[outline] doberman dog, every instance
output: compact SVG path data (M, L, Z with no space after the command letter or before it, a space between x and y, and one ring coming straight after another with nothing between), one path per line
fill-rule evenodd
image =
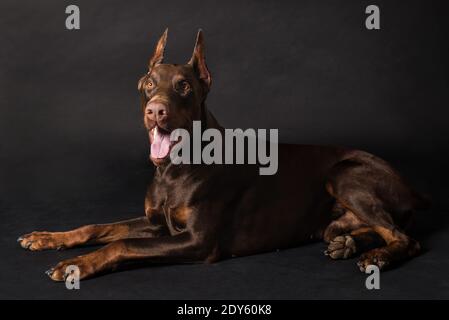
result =
M199 30L191 59L186 65L164 64L163 59L167 36L167 29L159 40L149 63L148 72L137 82L142 99L142 114L151 145L150 158L156 167L155 176L148 189L145 200L145 214L140 218L109 224L88 225L67 232L33 232L20 237L18 241L22 247L34 251L46 249L69 248L85 244L108 244L94 252L61 262L46 272L54 281L62 281L67 277L66 266L73 265L79 266L81 279L116 269L131 262L160 263L168 264L179 263L212 262L232 257L249 255L297 246L312 241L323 240L329 244L325 254L334 259L345 259L359 255L358 266L362 272L369 265L377 265L381 270L415 256L420 252L420 245L403 231L415 210L426 208L426 200L411 188L388 163L366 152L333 146L320 146L279 144L278 158L279 170L275 175L263 176L251 165L213 165L173 164L168 155L171 145L166 138L176 127L191 130L193 121L201 121L204 128L223 129L204 104L211 85L211 75L205 63L203 32Z

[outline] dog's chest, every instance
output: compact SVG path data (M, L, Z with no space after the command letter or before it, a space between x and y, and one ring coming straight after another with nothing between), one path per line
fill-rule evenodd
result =
M162 224L166 225L172 235L179 233L185 230L192 213L192 209L182 197L177 193L175 189L163 188L150 188L145 200L145 212L147 216L152 224Z

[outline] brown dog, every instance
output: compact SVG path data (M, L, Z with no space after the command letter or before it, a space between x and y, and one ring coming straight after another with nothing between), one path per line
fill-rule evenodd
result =
M419 251L419 244L402 231L412 213L425 205L425 201L405 183L395 170L384 161L366 152L330 146L279 145L279 171L273 176L260 176L255 165L174 165L167 154L173 145L167 140L170 132L178 128L191 130L193 121L201 120L204 128L223 129L204 105L211 83L211 76L205 62L203 36L199 31L191 60L185 65L162 64L167 35L167 30L160 39L149 63L149 70L137 83L141 93L143 118L151 144L151 159L157 167L154 179L150 185L145 200L145 215L136 219L111 224L89 225L65 232L34 232L18 238L22 247L31 250L69 248L85 244L108 244L97 251L61 262L46 273L55 281L65 280L67 265L78 265L82 279L117 268L126 262L143 261L150 263L178 263L211 262L235 256L242 256L295 246L317 239L323 239L329 244L326 254L333 259L343 259L362 254L357 264L363 272L368 265L376 265L381 269L416 255Z

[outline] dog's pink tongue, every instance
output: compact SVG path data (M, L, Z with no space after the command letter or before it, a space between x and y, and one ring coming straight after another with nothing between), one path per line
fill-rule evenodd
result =
M170 136L169 134L161 133L156 127L154 133L153 141L151 145L151 156L154 158L160 159L164 158L168 155L170 147Z

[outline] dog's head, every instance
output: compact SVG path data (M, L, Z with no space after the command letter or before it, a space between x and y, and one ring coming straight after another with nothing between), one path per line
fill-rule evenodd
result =
M176 129L181 128L191 131L193 121L204 119L206 112L204 103L211 86L211 76L205 62L203 33L199 29L192 57L188 63L183 65L171 64L164 64L163 59L167 38L167 29L159 40L152 56L149 61L148 72L138 81L138 88L141 93L143 115L145 126L148 131L151 145L151 151L150 158L156 166L168 162L170 150L174 143L170 141L170 133Z

